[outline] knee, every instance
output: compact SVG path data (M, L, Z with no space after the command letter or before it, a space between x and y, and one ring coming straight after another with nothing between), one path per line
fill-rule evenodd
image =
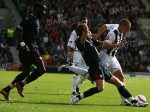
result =
M38 76L39 76L43 75L46 71L46 69L44 68L42 69L36 69L35 71L37 72Z
M114 77L115 76L122 82L124 82L124 76L122 72L121 71L117 71L114 73Z
M101 86L97 87L99 92L102 92L104 90L104 86Z
M23 78L24 76L24 78L29 76L30 75L30 71L23 71L21 74Z
M124 82L124 76L122 74L119 78L120 81L123 82Z
M42 69L40 69L39 72L41 75L45 73L46 71L46 69L44 68Z

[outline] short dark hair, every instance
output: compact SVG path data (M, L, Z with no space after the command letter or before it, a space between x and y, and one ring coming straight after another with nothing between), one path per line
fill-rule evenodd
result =
M119 25L128 26L130 24L131 24L129 20L125 18L124 18L120 20Z
M80 21L85 20L87 20L87 17L82 17L81 16Z
M42 4L44 3L38 2L34 5L34 11L38 11L37 12L45 14L46 12L46 5Z
M83 25L81 24L77 26L75 30L78 37L79 35L79 37L82 36L83 32Z

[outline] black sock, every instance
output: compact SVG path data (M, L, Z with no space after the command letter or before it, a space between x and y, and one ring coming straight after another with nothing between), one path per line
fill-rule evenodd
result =
M129 92L125 87L126 86L122 86L118 88L119 93L125 98L128 99L129 97L133 97L132 96Z
M91 88L83 93L84 94L84 98L91 96L94 94L98 93L99 91L97 87L93 87L95 88Z
M23 80L24 78L25 80L26 75L23 75L21 72L19 75L15 77L15 78L12 82L12 84L14 84Z
M12 88L8 85L8 86L3 89L4 91L8 93Z

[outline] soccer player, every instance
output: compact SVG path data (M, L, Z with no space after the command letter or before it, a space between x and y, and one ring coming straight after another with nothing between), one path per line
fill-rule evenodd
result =
M118 43L123 40L123 34L124 34L130 31L131 25L130 21L129 20L124 18L120 20L119 24L106 24L101 27L98 32L96 36L94 37L97 38L106 30L110 30L107 35L106 38L107 39L103 42L105 42L105 46L102 47L104 48L100 51L99 55L100 59L101 59L100 64L106 68L108 70L121 81L125 85L124 81L124 77L121 66L120 65L118 61L115 56L115 55L117 52L119 48L120 47L115 46L114 44ZM121 105L126 105L128 104L128 100L121 96L122 100Z
M4 88L0 90L0 92L4 97L7 100L9 100L9 94L10 90L16 87L18 92L21 97L24 97L23 91L23 87L31 82L35 80L43 74L44 74L46 70L44 65L43 60L40 54L39 53L37 43L36 43L38 38L40 26L40 22L43 20L46 13L46 6L38 2L38 3L35 4L33 14L30 15L24 18L22 22L16 27L16 33L15 31L16 36L18 39L18 43L19 57L22 64L22 72L17 76L14 79L9 85ZM37 68L30 74L30 67L33 63Z
M69 103L70 104L74 104L78 102L80 100L84 98L88 97L92 95L103 91L104 87L104 79L109 82L117 86L119 92L122 96L126 98L131 102L133 106L147 106L147 104L140 102L139 102L132 97L132 96L121 82L114 76L109 72L102 66L99 63L100 59L99 59L97 50L96 49L95 45L97 46L102 45L100 46L105 46L106 44L102 42L94 41L88 36L88 28L86 24L81 24L80 26L79 24L76 30L77 34L80 37L78 38L77 39L76 44L82 55L86 63L89 66L88 73L86 69L78 70L80 69L74 69L75 73L82 74L84 75L81 75L87 77L87 75L89 75L88 78L96 83L96 87L90 89L84 92L83 93L72 97ZM114 44L114 45L119 47L127 43L125 41L121 41L121 42ZM70 68L66 66L62 66L57 69L62 69L63 67L68 68Z
M81 55L81 54L76 45L75 40L77 39L77 35L75 30L73 30L70 37L68 41L67 50L68 55L67 53L67 55L70 61L73 57L73 64L75 64L75 66L86 69L88 69L88 67L87 67L83 58ZM85 79L85 77L80 77L80 79L78 79L78 74L74 74L72 77L72 94L75 95L79 94L80 93L78 85L83 83ZM87 18L85 17L84 17L80 19L77 24L83 23L87 24L88 22Z

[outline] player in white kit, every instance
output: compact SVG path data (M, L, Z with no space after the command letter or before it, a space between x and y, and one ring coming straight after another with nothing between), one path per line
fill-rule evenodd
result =
M95 38L97 38L106 30L110 30L107 35L106 38L106 40L104 42L108 45L104 47L102 47L104 48L100 51L99 56L101 60L100 62L101 64L102 65L108 70L121 81L124 83L125 86L124 79L124 77L121 66L120 65L120 64L115 56L115 53L116 55L118 49L120 48L116 46L113 46L113 44L116 44L123 40L123 34L124 34L129 31L130 31L131 25L130 21L127 19L122 19L119 24L106 24L101 27L98 32ZM122 99L121 105L126 105L128 104L128 100L124 98L121 95ZM121 27L121 26L125 26L123 30Z
M74 32L72 32L68 42L67 47L68 58L73 58L73 64L78 67L86 69L88 69L88 67L87 67L83 58L84 57L82 57L80 52L76 46L75 40L77 39L77 35L75 30L72 31ZM80 77L80 79L78 79L78 74L74 74L72 78L72 94L75 95L80 93L78 85L83 83L84 82L86 78L84 77ZM82 23L86 23L87 25L88 21L87 18L84 17L83 19L82 17L79 23L79 24Z

